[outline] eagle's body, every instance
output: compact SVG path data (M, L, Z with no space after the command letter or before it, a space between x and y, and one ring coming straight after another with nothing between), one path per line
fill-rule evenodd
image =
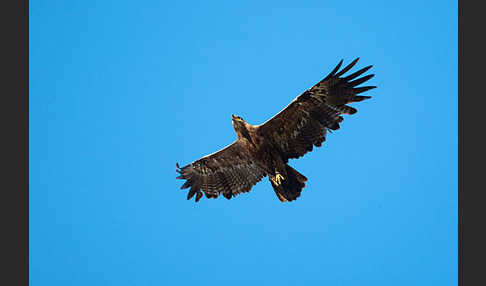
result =
M356 95L377 86L355 87L371 78L374 74L355 79L368 70L371 66L366 67L346 77L340 77L357 63L359 58L338 72L342 62L324 79L300 95L278 114L263 124L255 126L247 123L240 117L233 115L232 122L237 135L237 140L230 145L217 152L204 157L188 165L181 168L177 164L177 170L181 175L177 178L187 180L181 188L190 188L187 199L191 198L196 194L196 203L202 196L201 189L208 198L216 198L221 194L228 199L241 193L250 191L252 187L264 177L268 176L271 184L277 196L282 202L295 200L300 194L308 179L287 164L289 159L298 158L312 150L314 146L319 147L325 140L327 130L338 130L343 119L339 114L354 114L357 110L345 104L363 100L371 97Z

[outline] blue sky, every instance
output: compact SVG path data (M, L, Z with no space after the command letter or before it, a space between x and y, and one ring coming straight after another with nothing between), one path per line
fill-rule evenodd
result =
M297 2L223 1L39 1L30 1L30 285L274 285L457 285L457 1L301 1ZM175 163L187 164L232 142L236 138L230 121L233 112L253 124L261 124L326 75L343 58L346 63L359 56L358 68L373 64L371 84L379 86L366 94L374 98L354 105L359 113L346 117L339 130L329 135L324 146L289 164L310 179L299 200L282 205L265 178L249 192L232 199L186 201L186 191L178 190L183 181L176 180Z

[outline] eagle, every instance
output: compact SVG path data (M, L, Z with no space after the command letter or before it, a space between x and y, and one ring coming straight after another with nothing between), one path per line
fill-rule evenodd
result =
M375 86L358 86L372 78L374 74L359 77L373 66L371 65L363 68L351 74L344 76L358 61L359 57L341 70L343 59L337 65L326 77L294 99L287 107L261 125L251 125L239 116L232 115L232 123L237 136L236 141L221 150L206 156L183 167L176 163L177 179L186 180L180 189L190 188L187 197L188 201L194 196L197 203L204 194L208 198L217 198L221 194L227 199L250 191L254 185L267 176L278 199L282 202L288 202L298 199L308 179L289 165L289 159L296 159L313 150L313 146L320 147L325 140L327 132L338 130L343 119L342 114L353 115L358 111L347 104L371 98L370 96L357 95L377 87Z

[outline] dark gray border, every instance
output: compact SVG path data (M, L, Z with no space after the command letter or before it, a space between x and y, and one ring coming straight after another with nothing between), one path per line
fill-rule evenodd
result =
M486 210L484 196L486 192L486 187L482 179L486 178L485 172L486 168L485 152L486 142L484 134L486 121L482 116L486 113L483 109L486 96L483 86L486 82L484 69L485 63L484 26L484 9L478 5L482 2L464 1L459 1L458 20L458 105L458 148L458 188L458 279L459 285L486 285L485 273L484 244L486 240L484 214ZM476 7L471 3L478 3Z
M29 281L29 199L28 195L29 179L29 171L28 167L29 157L28 150L29 97L28 50L29 4L28 0L23 1L4 1L2 7L2 38L1 45L3 54L1 67L2 71L1 84L2 88L1 101L2 110L0 117L2 128L1 138L2 146L2 185L0 189L2 206L0 210L2 221L0 233L2 238L2 262L0 285L28 285Z

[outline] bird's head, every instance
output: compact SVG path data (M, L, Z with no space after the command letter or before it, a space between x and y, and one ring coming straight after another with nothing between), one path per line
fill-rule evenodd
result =
M232 123L236 131L237 127L238 128L244 127L246 122L239 116L237 116L233 114L232 115Z
M232 117L232 123L235 130L237 134L238 138L243 137L244 137L250 140L251 141L249 138L248 129L249 124L243 120L244 119L239 116L237 116L233 114Z

